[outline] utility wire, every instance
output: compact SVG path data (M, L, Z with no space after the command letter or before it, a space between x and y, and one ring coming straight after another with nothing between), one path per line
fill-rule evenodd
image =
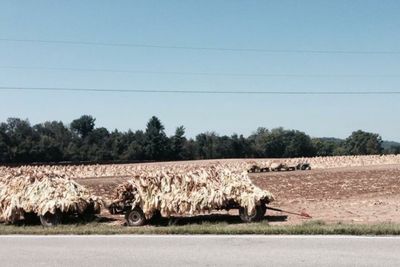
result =
M27 70L35 70L58 71L88 72L98 72L121 73L146 74L176 75L191 76L220 76L243 77L299 77L322 78L340 77L347 78L357 78L376 77L393 78L400 77L400 74L306 74L284 73L233 73L215 72L217 73L209 72L193 72L171 71L160 71L138 70L116 69L106 69L84 68L55 67L35 67L13 66L0 66L0 69Z
M180 94L237 94L246 95L244 94L253 95L261 94L264 95L400 95L400 91L229 91L207 90L149 90L127 89L112 89L90 88L78 88L62 87L58 88L50 87L29 87L7 86L0 86L0 92L13 91L41 91L64 92L106 92L129 93L157 93Z
M213 47L191 46L167 45L146 44L134 43L120 43L104 42L82 41L49 40L41 39L22 39L0 38L0 41L5 42L35 43L40 44L55 44L76 45L97 46L120 47L146 48L161 49L191 50L218 51L245 52L277 53L309 54L400 54L400 51L394 50L327 50L323 49L319 50L307 49L276 49L254 48L245 48L223 47Z

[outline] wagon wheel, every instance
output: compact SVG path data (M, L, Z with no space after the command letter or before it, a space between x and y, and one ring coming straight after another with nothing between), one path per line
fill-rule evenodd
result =
M132 210L128 211L125 216L126 221L128 226L141 226L145 224L146 223L146 219L142 209L141 209L137 207Z
M47 214L41 215L39 216L41 224L46 227L52 227L61 224L61 222L62 216L60 212L56 211L54 214L49 212L45 213Z
M239 213L240 219L244 222L248 223L249 222L254 222L262 220L265 214L266 210L266 209L265 205L259 205L257 206L256 206L254 211L250 214L248 213L247 208L241 207L239 209Z

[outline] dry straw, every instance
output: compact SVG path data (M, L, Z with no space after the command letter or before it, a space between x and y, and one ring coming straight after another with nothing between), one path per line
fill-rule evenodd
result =
M142 209L147 219L151 218L155 211L160 211L162 216L167 217L174 215L190 215L203 214L213 210L226 209L234 204L245 208L251 213L255 210L256 206L273 201L273 197L271 193L255 186L251 181L245 171L236 172L218 165L206 168L163 168L160 170L145 170L140 172L127 182L117 187L116 192L116 198L113 202L117 204L131 205L132 208L139 207Z
M93 211L100 210L101 200L91 195L89 191L82 186L71 180L66 178L62 175L54 172L42 172L25 170L17 168L9 168L8 175L0 177L0 222L15 222L24 218L25 213L35 213L40 216L49 212L53 214L57 211L64 213L75 213L82 214L90 207L94 207Z
M222 160L218 163L226 168L236 170L248 170L252 165L256 165L260 167L270 167L277 163L284 163L290 165L306 162L310 164L312 169L320 169L344 167L354 167L379 165L400 164L400 155L370 155L366 156L343 156L321 157L303 158L281 159L248 159ZM24 166L20 168L25 171L46 172L52 172L61 173L70 178L101 177L108 176L132 176L141 171L152 170L156 168L172 168L172 169L189 167L193 168L207 168L215 164L216 160L210 161L193 161L174 163L161 163L139 164L118 164L102 165L54 166ZM9 168L4 167L0 167L0 178L9 174Z

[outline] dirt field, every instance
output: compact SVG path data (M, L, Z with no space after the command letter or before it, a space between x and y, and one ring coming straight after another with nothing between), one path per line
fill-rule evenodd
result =
M322 220L328 223L335 223L340 222L347 223L368 224L384 222L391 222L400 223L400 165L382 165L378 166L349 167L322 169L307 171L275 172L251 174L251 177L255 184L272 192L277 199L271 206L293 211L306 211L316 220ZM76 179L80 183L85 185L97 194L108 198L112 198L112 190L115 186L129 177L116 177L86 178ZM303 223L306 219L292 215L288 216L287 220L283 220L281 212L267 211L272 224L284 225ZM117 216L117 223L122 223L122 216ZM232 216L236 213L232 211Z
M275 194L277 200L273 205L285 209L298 211L303 210L307 211L315 219L322 220L328 223L340 222L353 223L366 223L393 222L400 223L400 165L388 165L384 166L355 167L320 170L256 174L252 176L255 184L270 191ZM286 224L295 224L305 220L295 216L289 216ZM278 214L276 213L270 212L270 214Z

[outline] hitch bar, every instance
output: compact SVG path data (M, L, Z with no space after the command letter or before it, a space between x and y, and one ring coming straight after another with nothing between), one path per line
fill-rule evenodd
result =
M285 213L290 214L296 215L308 218L312 218L312 216L311 216L305 212L298 213L290 211L283 210L278 208L274 208L269 206L266 206L267 209L271 210Z

